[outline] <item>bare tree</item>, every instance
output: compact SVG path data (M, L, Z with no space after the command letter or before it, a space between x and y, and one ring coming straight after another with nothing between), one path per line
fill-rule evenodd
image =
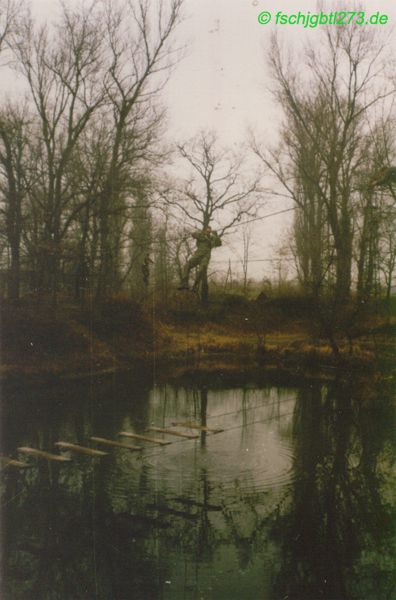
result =
M129 247L130 259L130 264L127 269L124 277L127 281L133 297L139 300L146 298L148 293L153 262L152 251L153 234L152 217L150 211L150 196L147 189L142 188L138 193L136 199L137 203L131 210L130 249Z
M372 184L373 179L378 181L378 174L392 169L388 165L395 161L396 149L393 133L394 124L393 107L391 104L390 110L387 116L376 121L369 134L370 146L369 153L373 168L371 182L360 190L360 198L355 228L357 241L357 293L359 302L367 302L374 292L379 293L379 279L381 271L387 278L388 269L383 270L382 266L387 263L384 253L388 254L388 250L385 250L386 240L390 239L387 233L394 223L394 205L396 189L391 179L385 178L384 185Z
M324 30L323 46L309 46L306 50L304 64L308 69L298 68L284 57L278 41L274 37L270 62L277 87L276 97L283 108L286 117L281 146L277 151L264 151L256 143L255 152L271 172L275 174L305 216L308 207L316 206L315 219L329 224L330 241L334 249L333 257L336 281L336 296L340 304L348 300L351 287L351 275L353 251L354 215L358 189L367 184L370 167L366 160L369 141L367 133L366 121L373 107L394 93L392 86L386 81L382 59L385 54L385 47L371 30L356 27L330 28ZM319 268L314 278L321 280L323 268Z
M28 182L29 178L27 171L28 163L27 154L29 134L28 121L28 116L26 112L26 107L12 107L8 104L0 113L0 198L5 225L5 235L10 253L10 262L8 282L8 297L15 302L19 299L20 289L21 251L23 224L23 205L26 201L29 186Z
M30 17L23 17L18 25L18 35L13 37L12 46L17 62L17 67L26 78L38 121L39 134L46 165L45 173L42 179L41 206L44 218L41 229L41 289L52 292L55 302L57 293L62 240L66 234L71 221L65 214L71 200L66 174L79 138L93 115L104 99L103 77L101 64L103 60L103 30L95 3L76 13L63 6L61 18L54 32L50 32L47 26L36 26Z
M242 232L243 254L242 260L243 282L243 291L244 295L247 295L248 287L248 278L249 258L252 240L252 234L253 232L252 223L247 223L242 226Z
M391 296L393 280L396 268L396 215L393 211L392 219L390 215L383 224L381 232L381 237L380 241L381 247L379 268L383 274L385 282L386 298L389 302Z
M232 155L230 151L219 148L215 133L202 133L185 144L177 146L181 157L187 161L191 170L191 176L180 186L175 186L162 194L167 205L174 207L184 220L186 225L195 228L199 234L214 227L219 240L230 229L241 220L243 215L251 215L257 203L257 195L259 191L259 176L254 176L245 181L242 175L244 164L243 158ZM208 294L208 281L207 268L209 264L209 259L201 271L200 281L202 302L207 302Z
M156 242L154 246L154 278L154 294L156 299L164 303L168 302L171 289L171 285L173 277L174 263L172 260L171 251L171 247L169 239L168 221L165 217L165 221L155 227L155 238Z
M373 164L369 124L376 120L374 107L389 105L395 90L385 72L386 46L373 30L352 27L336 28L328 27L323 30L323 45L306 46L302 68L300 56L298 69L292 60L285 57L278 41L274 36L270 62L276 86L276 96L284 112L285 118L279 148L266 150L254 142L254 150L267 169L274 174L296 206L295 237L295 248L303 278L309 285L316 301L318 321L322 331L328 338L335 354L339 354L336 333L343 333L356 318L358 307L352 308L350 302L355 241L358 221L361 217L362 196L370 197L369 185ZM373 264L366 263L366 272L372 280ZM370 232L373 241L376 234L371 223ZM370 244L370 259L374 257L374 247Z
M15 26L17 17L21 12L23 4L21 0L0 0L0 53L3 51L10 37L14 31Z
M108 125L105 121L99 122L99 118L95 118L90 122L82 133L72 157L67 173L68 186L70 190L71 199L69 204L68 217L70 224L68 235L72 260L68 260L63 269L66 273L70 272L70 276L74 278L74 294L76 299L84 302L86 290L92 292L96 282L99 248L99 199L106 179L106 169L110 155L110 142L111 136Z
M156 8L147 0L139 0L118 5L108 2L106 18L106 34L110 52L111 63L106 90L110 110L111 130L111 153L106 172L106 178L99 200L99 235L100 249L97 294L97 298L105 297L112 288L117 287L119 279L118 266L118 238L121 232L119 218L126 208L125 199L133 187L139 186L148 165L157 164L163 157L159 136L164 114L155 105L154 100L164 85L171 69L180 57L180 51L172 46L172 36L179 20L183 0L161 1Z

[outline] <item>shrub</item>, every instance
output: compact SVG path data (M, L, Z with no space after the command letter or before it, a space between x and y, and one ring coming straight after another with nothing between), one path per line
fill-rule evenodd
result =
M77 324L69 320L62 314L57 314L47 306L33 306L35 307L3 308L2 313L2 349L4 353L9 353L21 356L34 356L38 354L51 356L62 355L78 350L86 350L89 346L89 337L81 330Z
M92 317L91 324L93 332L102 338L126 337L135 339L147 339L147 341L151 341L153 337L153 330L149 319L138 302L126 296L118 295L111 298L102 303L99 309Z

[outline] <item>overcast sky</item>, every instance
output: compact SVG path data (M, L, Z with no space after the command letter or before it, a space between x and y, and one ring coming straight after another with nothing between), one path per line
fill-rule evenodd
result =
M185 18L177 32L178 39L187 45L186 55L172 75L163 96L163 101L168 109L168 129L170 137L179 141L192 136L201 129L217 129L220 139L230 146L239 147L246 138L246 132L249 126L266 140L275 139L279 116L268 88L270 84L265 59L274 25L259 25L257 15L265 9L273 13L280 10L286 13L316 11L316 0L257 0L185 0L184 12ZM251 258L256 260L271 257L290 220L290 216L283 216L256 223L254 235L254 241ZM366 0L366 13L380 12L389 15L389 24L383 27L388 33L396 24L396 0ZM297 48L308 38L318 39L318 30L288 25L276 28ZM55 13L56 0L33 0L32 5L38 15L52 19ZM222 261L240 254L240 245L231 238L227 246L214 253L213 260ZM273 274L274 265L270 263L251 262L251 273L258 277ZM269 200L267 207L262 209L261 214L288 206ZM341 2L334 0L325 2L326 11L341 9ZM343 4L353 8L354 0L344 0ZM218 269L227 268L226 264L217 262ZM396 51L396 35L391 39ZM7 78L7 86L13 83Z
M168 104L170 132L180 138L191 136L202 127L218 129L220 138L230 145L240 145L246 137L246 131L249 126L266 140L270 141L275 138L279 115L268 88L271 84L265 60L271 34L275 26L258 24L257 16L263 9L273 13L280 10L286 13L316 11L317 0L234 0L186 0L185 10L186 19L179 30L180 37L189 41L189 52L171 78L165 94ZM285 239L285 232L292 222L290 214L257 222L254 227L253 245L250 258L255 261L273 257L280 242ZM320 34L317 30L288 25L278 29L295 47L297 53L306 39L319 39ZM388 33L396 23L396 0L368 0L365 12L372 13L378 11L389 15L389 25L385 26ZM220 269L227 269L227 264L214 262L241 256L241 245L231 237L225 248L216 251L213 255L213 265ZM258 277L275 275L277 264L269 262L252 262L249 266L249 272ZM263 214L292 205L269 199L267 205L259 214ZM325 2L326 10L341 10L341 1ZM343 4L353 8L353 0L346 0ZM396 52L396 37L393 41Z

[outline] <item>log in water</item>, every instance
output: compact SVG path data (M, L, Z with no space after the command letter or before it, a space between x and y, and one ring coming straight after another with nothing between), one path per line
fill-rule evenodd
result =
M162 433L185 438L190 439L195 439L199 437L197 434L185 433L165 428L156 427L152 426L154 427L150 427L146 430L150 431Z
M13 458L4 456L0 456L0 463L4 465L4 467L11 466L17 467L20 468L27 468L31 465L28 465L28 464Z
M107 445L115 447L127 449L135 451L139 451L143 450L143 446L136 446L120 442L119 442L104 438L92 436L90 439L95 442L101 444Z
M100 457L109 455L107 454L109 453L98 450L68 442L64 442L60 441L60 442L55 443L55 446L65 449L92 456L96 456Z
M180 426L188 428L196 429L202 431L215 434L223 432L224 430L220 428L211 428L193 423L187 422L173 422L172 425L176 426Z
M118 435L132 438L150 442L162 445L166 445L171 443L171 442L163 440L142 435L123 431L118 433Z
M20 452L41 458L54 461L61 462L70 462L71 459L60 455L53 454L48 452L33 448L27 447L20 447L16 449Z

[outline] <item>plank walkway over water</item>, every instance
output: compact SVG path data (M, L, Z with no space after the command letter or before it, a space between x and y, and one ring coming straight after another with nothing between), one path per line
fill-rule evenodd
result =
M155 427L153 426L148 428L148 431L150 431L162 433L185 438L190 439L195 439L199 437L197 434L185 433L166 428Z
M172 425L195 429L206 432L210 433L214 433L214 434L223 432L225 430L218 428L211 428L193 423L189 422L173 422Z
M54 461L61 462L70 462L71 459L60 455L54 454L34 448L26 447L20 447L16 449L20 452L41 458Z
M100 457L107 456L109 453L103 451L94 449L76 444L67 442L60 441L55 443L55 446L65 449L84 454L92 456L96 456Z
M154 438L130 432L123 431L118 433L119 436L123 436L150 442L162 445L166 445L171 443L171 442L156 438Z
M0 463L5 465L3 467L12 466L20 468L27 468L31 465L28 465L28 464L13 458L5 456L0 456Z
M92 436L90 439L95 442L101 444L107 445L115 447L127 449L135 451L139 451L143 450L143 446L138 446L127 444L128 443L119 442L104 438Z

